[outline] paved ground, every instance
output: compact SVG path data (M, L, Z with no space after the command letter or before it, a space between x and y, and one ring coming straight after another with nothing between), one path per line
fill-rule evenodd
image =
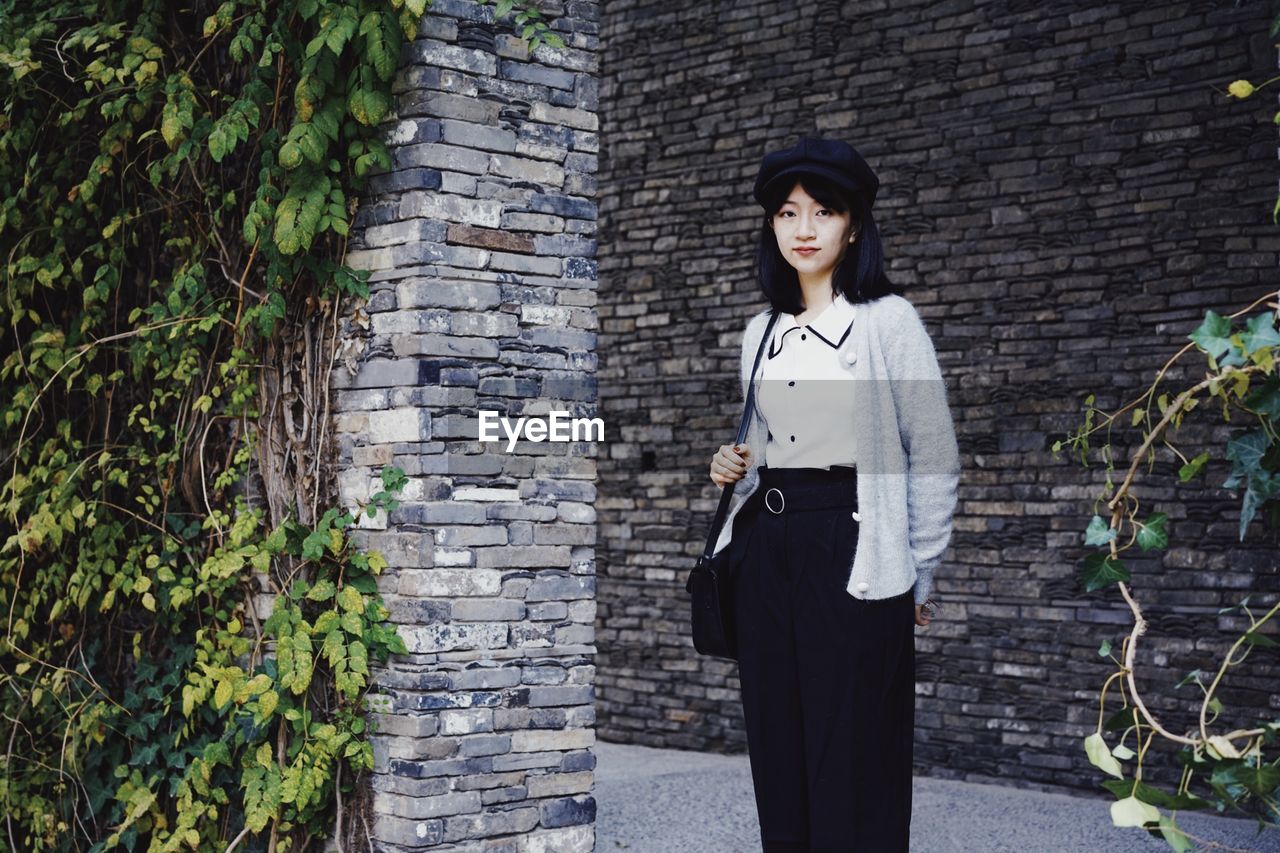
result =
M597 853L747 853L761 849L747 756L712 755L596 741ZM1119 829L1110 824L1109 801L918 777L913 794L912 850L926 853L1034 853L1121 853L1172 850L1167 844L1135 829ZM1270 828L1257 836L1255 822L1182 812L1178 817L1180 827L1235 850L1280 853L1280 830Z

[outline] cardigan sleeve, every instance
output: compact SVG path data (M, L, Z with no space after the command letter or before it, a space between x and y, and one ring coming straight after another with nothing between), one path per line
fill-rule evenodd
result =
M740 358L739 372L741 392L740 402L745 402L749 377L759 345L763 337L764 327L767 322L769 312L767 309L753 317L748 323L743 334Z
M945 385L931 338L914 305L904 298L900 315L889 340L884 343L900 436L907 460L907 486L910 550L917 576L914 598L916 604L923 603L932 590L934 573L948 545L952 531L960 469L958 448Z

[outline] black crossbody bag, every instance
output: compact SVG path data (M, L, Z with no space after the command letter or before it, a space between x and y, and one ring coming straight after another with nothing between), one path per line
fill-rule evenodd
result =
M737 660L736 630L733 623L732 570L729 559L730 546L726 546L718 555L713 552L726 519L736 482L723 486L720 501L703 550L687 580L686 589L692 596L691 605L692 636L695 649L699 654ZM735 441L735 446L745 441L754 407L754 379L778 314L772 311L749 375L743 414Z

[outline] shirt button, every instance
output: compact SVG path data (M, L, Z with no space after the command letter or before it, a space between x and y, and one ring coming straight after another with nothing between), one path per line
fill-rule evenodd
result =
M790 439L793 443L795 440L795 436L791 434Z
M793 381L789 381L788 384L790 386L794 386L795 384L795 382Z
M807 339L807 335L802 333L802 337L801 338L802 340L806 340Z
M856 589L860 592L866 592L869 588L869 584L866 582L859 582Z
M853 364L856 360L856 353L851 350L845 354L844 358L845 358L846 363Z
M852 519L859 522L861 521L861 514L856 510L851 513Z

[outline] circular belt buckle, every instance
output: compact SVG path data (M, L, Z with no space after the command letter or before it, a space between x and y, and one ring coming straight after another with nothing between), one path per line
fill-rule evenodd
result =
M764 502L767 509L775 514L781 514L785 506L785 499L783 493L775 487L769 489L764 496ZM781 503L778 509L774 509L769 501L770 493L777 492Z

